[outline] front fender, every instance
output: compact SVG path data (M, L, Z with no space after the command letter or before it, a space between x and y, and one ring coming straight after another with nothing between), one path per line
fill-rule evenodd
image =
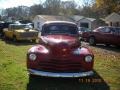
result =
M49 58L48 53L49 55L49 52L47 48L41 45L36 45L38 46L34 46L28 50L27 57L27 67L30 68L34 68L38 67L38 63L41 61L47 59L45 58ZM29 57L30 54L34 54L32 53L36 54L37 57L35 61L30 60Z
M41 53L45 54L49 52L49 51L45 46L41 45L36 45L38 46L34 46L28 50L28 53Z

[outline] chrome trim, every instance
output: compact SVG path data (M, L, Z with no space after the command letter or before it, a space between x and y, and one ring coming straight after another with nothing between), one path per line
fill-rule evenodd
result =
M66 77L70 78L79 77L84 77L93 75L95 73L92 71L83 72L73 73L60 73L62 72L59 73L55 72L57 73L53 72L40 71L32 69L28 69L29 74L37 75L40 76L53 77Z

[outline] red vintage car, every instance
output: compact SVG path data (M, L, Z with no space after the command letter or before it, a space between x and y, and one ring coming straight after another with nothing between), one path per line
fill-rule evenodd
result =
M70 77L68 78L77 77L82 77L89 76L93 75L93 70L94 56L91 50L87 48L83 47L80 46L80 42L78 38L79 38L77 27L75 23L64 21L49 21L44 24L42 28L41 35L39 36L40 40L40 44L32 47L33 48L30 48L27 54L27 68L30 75L34 75L52 77Z
M106 44L107 46L110 45L115 45L120 46L120 27L115 27L105 26L101 26L103 27L99 27L94 30L91 32L86 32L82 34L82 38L87 41L88 41L90 45L102 44Z

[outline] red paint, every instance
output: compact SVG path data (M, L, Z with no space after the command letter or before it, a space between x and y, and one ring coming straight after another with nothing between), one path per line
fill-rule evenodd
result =
M94 59L93 61L88 63L89 62L85 62L85 56L90 55L94 58L94 56L92 52L92 51L87 48L81 48L80 47L80 42L78 40L77 34L76 36L66 35L62 35L62 34L60 35L49 35L41 36L40 39L40 45L35 46L31 48L28 52L27 56L29 56L30 53L35 53L37 55L37 59L34 61L29 60L29 58L27 58L27 68L29 68L39 70L39 69L41 70L54 71L52 72L56 71L60 71L60 72L64 71L68 72L67 71L71 72L75 71L73 72L82 71L88 71L93 69L93 65ZM73 54L73 50L74 51L78 48L80 48L80 50L80 54L78 55ZM45 51L48 50L48 52L44 53L44 51Z
M120 27L112 27L104 26L106 27L101 27L97 28L94 30L92 31L94 32L84 32L81 37L85 40L87 40L88 41L90 37L94 37L97 44L98 43L109 44L116 45L120 45ZM107 29L110 31L106 32L106 30Z

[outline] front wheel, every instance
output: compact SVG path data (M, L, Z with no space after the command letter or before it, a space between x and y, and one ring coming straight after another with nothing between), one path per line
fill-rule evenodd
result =
M89 40L89 44L92 45L96 45L95 37L90 37Z
M4 34L3 38L4 40L8 40L8 37Z
M16 36L13 36L13 41L16 42L17 40Z
M36 43L36 39L33 39L32 42L35 43Z

